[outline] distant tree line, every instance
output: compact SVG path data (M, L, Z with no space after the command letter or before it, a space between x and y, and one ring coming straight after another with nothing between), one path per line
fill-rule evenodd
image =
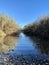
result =
M26 35L33 36L34 35L39 36L45 38L49 38L49 16L44 16L38 19L38 20L33 23L27 25L23 27L25 28L22 30L24 34L25 32Z

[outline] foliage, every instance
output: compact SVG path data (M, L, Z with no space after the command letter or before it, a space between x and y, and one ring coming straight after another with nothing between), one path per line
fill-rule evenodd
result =
M0 37L4 37L6 35L1 29L0 32Z
M28 35L38 35L44 37L49 37L49 16L45 16L43 17L42 17L34 23L27 25L24 27L23 32Z
M20 29L18 25L16 24L15 23L15 22L12 18L7 16L8 15L0 15L0 29L2 30L7 34L5 35L11 34L18 31Z

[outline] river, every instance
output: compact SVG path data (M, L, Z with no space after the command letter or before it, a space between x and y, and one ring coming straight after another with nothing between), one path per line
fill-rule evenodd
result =
M36 49L36 45L33 43L32 42L29 38L30 37L28 37L21 33L19 37L19 40L16 45L14 51L17 55L25 55L29 54L27 55L32 54L38 54L38 50Z
M49 41L45 40L47 41L40 39L35 38L37 37L33 37L31 40L31 38L27 36L22 33L19 35L18 42L17 41L14 49L15 50L11 52L18 54L16 55L34 55L32 54L37 55L45 55L43 56L49 55ZM42 52L43 49L43 54ZM45 43L45 47L44 45ZM42 44L43 44L43 45L42 46ZM42 47L43 47L43 48L42 49Z
M39 62L38 62L40 60L42 61L44 59L45 60L44 63L46 64L46 63L49 64L49 40L44 40L39 38L41 38L33 37L31 38L23 34L22 32L19 36L19 37L9 37L9 36L4 39L4 42L2 42L2 46L0 47L1 50L0 50L0 55L2 57L3 56L3 60L6 57L6 63L8 61L8 64L11 65L13 64L13 65L16 65L17 64L20 63L21 65L24 65L24 64L21 63L24 63L24 61L26 61L26 63L28 62L30 64L32 63L32 65L34 64L32 62L33 59L34 61L33 61L35 64L34 65L36 65L37 64L38 65L39 64ZM26 61L26 58L29 59ZM18 62L16 62L16 59ZM13 60L14 58L15 60ZM12 60L11 62L10 60ZM15 61L14 63L13 61ZM11 64L9 64L10 62ZM23 61L23 62L20 62ZM3 53L1 54L1 53ZM4 56L6 56L4 57ZM0 59L1 60L1 58ZM7 59L8 58L8 60ZM35 60L37 60L35 61ZM48 60L46 61L46 60ZM0 44L1 45L1 44ZM22 60L21 59L22 59ZM20 61L21 60L21 61ZM1 62L1 61L0 61ZM48 61L48 62L47 62ZM37 63L36 62L37 62ZM41 62L40 63L41 63ZM42 62L43 63L43 62ZM4 64L3 64L4 65ZM6 64L5 65L6 65ZM26 65L26 64L25 65Z

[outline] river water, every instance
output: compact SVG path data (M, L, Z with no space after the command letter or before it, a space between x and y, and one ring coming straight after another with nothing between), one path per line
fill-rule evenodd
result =
M25 55L34 54L38 54L38 50L36 49L36 45L32 43L33 42L29 39L30 38L21 33L19 37L19 40L16 45L14 51L17 55Z
M19 35L18 42L17 41L14 49L15 50L10 53L16 53L18 55L45 55L43 56L49 55L49 41L47 39L46 41L42 39L38 38L38 39L35 37L31 38L27 36L26 36L22 33Z
M3 58L5 61L8 61L8 63L9 65L12 65L13 62L13 65L16 65L16 64L14 64L14 62L13 61L15 61L15 63L17 63L16 60L12 60L14 58L15 59L18 56L21 57L21 58L19 58L19 60L17 59L19 64L21 62L20 59L24 60L22 58L25 56L26 58L28 58L29 61L28 61L29 62L31 61L31 59L36 59L37 60L39 58L39 59L48 59L48 63L47 64L49 64L49 40L43 40L43 39L41 39L34 36L31 38L25 35L23 33L20 34L19 37L11 37L11 36L5 37L2 42L0 43L0 63L2 62ZM46 62L46 60L45 61L44 63ZM7 60L7 58L9 59ZM12 60L12 62L10 60ZM10 62L11 64L9 64ZM22 63L21 65L23 65ZM36 65L35 63L34 65ZM2 57L4 57L2 58ZM38 64L38 62L37 63ZM6 58L6 59L5 58ZM11 59L12 58L12 59ZM3 61L4 62L4 61ZM35 62L36 63L36 62ZM0 64L1 65L1 64ZM3 64L4 65L4 64ZM6 65L6 64L5 64ZM26 64L25 64L26 65ZM32 64L33 65L33 64Z

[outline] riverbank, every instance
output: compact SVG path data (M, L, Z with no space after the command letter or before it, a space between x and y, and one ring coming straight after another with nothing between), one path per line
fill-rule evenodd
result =
M38 20L33 23L29 24L25 26L24 27L22 31L23 33L29 36L34 36L32 35L38 36L44 38L49 38L49 16L45 16L38 19Z
M13 18L12 18L7 15L1 15L0 13L0 31L2 31L2 33L0 35L1 37L4 32L5 34L3 36L6 34L6 36L9 35L13 35L14 36L19 35L21 29L20 29L19 25L16 24Z

